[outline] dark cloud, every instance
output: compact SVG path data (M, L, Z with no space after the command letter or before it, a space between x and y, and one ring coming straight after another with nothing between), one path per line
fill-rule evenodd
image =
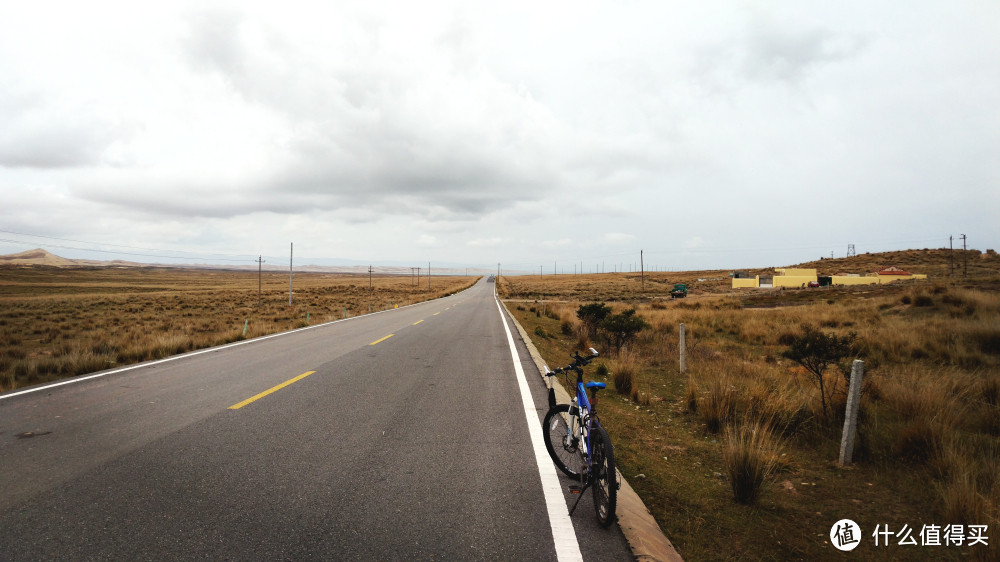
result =
M825 65L841 62L858 54L867 41L854 34L846 35L833 33L829 30L821 28L802 30L777 29L763 25L752 29L745 47L744 71L753 78L771 80L796 81L811 70Z
M248 163L246 169L207 169L198 179L175 172L134 170L92 178L76 185L75 193L89 199L149 213L190 216L232 217L261 212L295 213L350 207L394 214L410 214L442 220L463 220L507 208L520 200L536 200L560 185L558 155L552 154L545 108L517 89L473 68L468 26L458 21L437 44L453 63L439 66L434 59L410 60L374 41L351 44L349 52L311 52L307 43L290 42L261 20L249 21L238 12L214 11L188 15L180 44L185 63L197 74L218 77L225 90L220 98L234 97L271 121L271 142L265 162ZM225 178L219 186L211 177Z
M821 24L778 22L774 14L756 13L744 19L743 24L729 37L698 50L695 76L711 89L726 92L746 86L745 80L767 84L776 82L795 86L812 74L821 72L828 66L845 62L862 54L871 41L862 33L850 31L834 31Z

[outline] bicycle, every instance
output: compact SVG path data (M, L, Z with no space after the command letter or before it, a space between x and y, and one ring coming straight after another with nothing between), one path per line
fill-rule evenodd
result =
M543 421L543 435L546 448L558 468L568 476L579 481L579 485L570 486L571 491L579 496L570 511L572 515L588 487L592 490L596 515L599 523L606 528L615 520L617 493L620 486L615 466L613 446L607 433L600 424L596 407L598 391L607 387L603 382L583 382L583 368L599 355L595 349L590 348L591 355L586 357L572 353L573 363L550 372L545 366L546 378L565 373L569 382L569 372L576 372L576 394L569 404L557 404L552 381L548 379L548 399L550 407ZM592 393L588 399L587 390Z

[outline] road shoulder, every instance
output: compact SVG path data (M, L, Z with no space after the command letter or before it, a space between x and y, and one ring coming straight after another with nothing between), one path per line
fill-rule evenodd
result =
M682 561L682 558L665 535L641 499L620 473L622 485L618 495L618 523L633 553L637 560L662 561ZM544 362L529 336L507 308L504 302L500 300L508 316L513 322L535 365L539 376L544 379ZM557 400L561 403L569 403L570 397L563 387L556 385Z

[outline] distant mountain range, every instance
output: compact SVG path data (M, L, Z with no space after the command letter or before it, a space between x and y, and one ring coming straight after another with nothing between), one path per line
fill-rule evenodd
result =
M191 269L258 270L258 265L177 264L152 264L118 260L105 261L99 260L69 259L58 256L44 249L39 248L23 252L0 256L0 266L32 266L36 265L55 267L161 267ZM294 264L294 272L367 274L369 266L357 264L343 265L304 265ZM492 270L482 268L458 266L454 264L445 264L439 267L432 267L431 272L435 275L487 274ZM376 274L393 274L408 275L412 274L410 266L390 264L391 265L372 265L372 272ZM288 264L269 264L265 262L260 268L267 271L288 271ZM421 267L420 274L427 275L427 267Z

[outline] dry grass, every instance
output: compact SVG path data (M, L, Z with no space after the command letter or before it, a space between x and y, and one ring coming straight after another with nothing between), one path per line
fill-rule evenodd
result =
M703 291L694 282L691 299L669 301L666 281L636 291L636 278L620 275L507 279L500 287L515 300L544 303L561 311L559 319L573 329L577 324L571 314L580 304L605 300L616 312L632 306L651 325L629 350L637 367L632 377L653 390L650 403L637 403L630 394L602 404L602 418L612 435L625 476L641 473L646 477L633 483L682 554L695 558L828 558L830 546L811 538L827 534L836 514L854 518L869 528L879 524L959 523L973 520L999 530L1000 484L997 439L1000 429L1000 265L985 260L976 267L992 267L987 277L869 287L781 291ZM836 413L832 424L823 424L819 393L801 368L780 355L806 326L841 336L856 331L860 337L853 351L866 365L854 469L846 472L835 468L846 393L845 365L828 369L824 376ZM755 450L747 442L762 425L785 444L781 465L791 474L780 487L763 478L753 516L725 505L737 496L737 472L728 467L741 443L743 452ZM919 556L952 559L968 556L987 560L997 552L993 545L988 549L926 549ZM677 325L686 324L688 374L678 372ZM549 353L574 346L572 337L546 342ZM805 493L824 480L838 482L824 494ZM909 557L914 553L890 550L868 556ZM764 536L781 536L781 545L757 538ZM725 550L712 538L727 535ZM681 283L687 274L670 274ZM932 273L918 265L913 271ZM727 484L727 495L716 485Z
M293 306L288 306L288 274L264 274L260 306L258 302L258 273L202 270L177 270L154 268L67 268L37 267L0 267L0 391L189 351L341 318L439 297L470 285L475 278L455 277L434 277L432 287L412 287L410 277L375 277L370 291L367 276L296 274L294 282Z
M638 384L639 359L637 355L626 348L620 351L610 362L610 370L615 389L620 395L632 397L638 390L639 382Z
M730 479L730 483L735 501L742 504L755 504L765 485L772 477L780 466L781 445L779 440L774 434L769 424L761 421L748 421L726 429L722 455L723 462Z

